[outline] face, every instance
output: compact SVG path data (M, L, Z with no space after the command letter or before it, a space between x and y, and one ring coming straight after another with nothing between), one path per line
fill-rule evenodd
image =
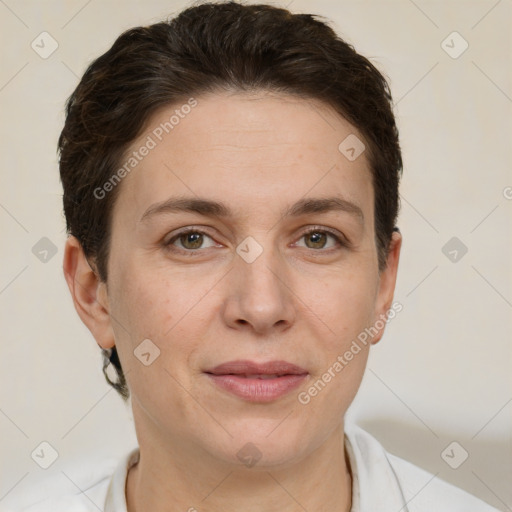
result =
M167 132L156 129L171 117L180 104L161 110L150 120L147 130L132 144L128 154L155 143L123 180L113 214L107 287L102 291L112 334L95 336L102 347L116 345L129 385L137 428L166 445L184 446L228 463L238 463L237 453L249 441L261 452L260 466L292 463L316 449L338 427L359 386L367 359L369 342L340 367L336 365L364 329L373 325L390 306L395 280L397 257L379 274L375 238L373 192L366 153L351 161L337 147L350 134L364 140L354 127L320 102L261 92L256 94L213 94L196 98L198 104ZM246 368L240 363L217 371L218 364L247 360L262 367ZM230 375L238 369L245 374L270 373L266 379ZM277 360L291 365L264 366Z

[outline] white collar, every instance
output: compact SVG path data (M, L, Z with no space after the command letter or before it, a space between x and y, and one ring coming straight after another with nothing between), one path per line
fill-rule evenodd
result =
M352 503L351 512L370 512L392 510L399 512L408 512L407 503L402 492L399 481L383 447L373 436L354 424L345 424L345 444L347 451L353 479L352 488Z
M395 510L402 512L408 512L406 501L402 493L398 480L383 448L370 434L353 424L346 424L344 438L352 475L352 503L351 512L374 512L378 510ZM138 462L140 453L138 446L123 457L112 476L107 492L104 512L127 512L126 495L126 482L128 470Z
M127 512L126 493L126 482L129 469L138 462L140 454L139 448L137 446L127 454L123 458L118 465L110 481L106 496L104 512Z

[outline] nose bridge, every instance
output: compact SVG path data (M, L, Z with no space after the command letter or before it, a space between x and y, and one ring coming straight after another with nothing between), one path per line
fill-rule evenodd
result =
M237 246L237 257L234 262L234 268L231 277L230 291L227 298L228 304L226 309L227 321L231 324L241 325L250 324L254 330L262 332L277 326L286 326L293 322L294 316L293 301L289 287L286 282L286 266L285 262L271 242L271 236L267 236L264 243L259 243L253 237L248 237Z
M275 250L267 250L265 255L259 256L254 262L250 263L240 261L238 262L240 277L246 284L247 291L252 291L251 295L255 295L257 291L277 297L283 293L282 287L284 286L282 278L286 272L276 260Z
M277 251L271 244L270 237L267 237L267 242L264 246L260 244L253 239L241 243L237 249L239 257L236 263L238 277L241 281L242 293L256 302L264 302L264 300L278 300L285 293L283 279L286 272L283 263Z

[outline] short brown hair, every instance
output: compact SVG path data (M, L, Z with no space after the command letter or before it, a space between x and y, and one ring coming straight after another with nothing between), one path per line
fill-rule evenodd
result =
M114 187L104 198L98 199L94 192L113 176L128 146L139 134L151 115L159 108L205 93L223 90L253 91L262 90L280 92L323 101L358 129L366 140L374 193L376 241L380 271L385 267L387 254L399 207L398 185L403 166L397 129L392 109L392 98L386 79L367 58L359 54L316 15L292 13L285 9L263 4L249 6L229 1L218 3L205 3L188 8L168 21L131 29L120 35L109 50L90 64L67 103L65 124L59 139L60 173L64 191L63 200L68 232L78 239L86 256L94 265L101 280L106 282L112 211L120 186ZM117 353L115 348L105 352L104 372L108 381L127 399L129 393ZM114 366L119 380L113 383L105 370L110 362Z

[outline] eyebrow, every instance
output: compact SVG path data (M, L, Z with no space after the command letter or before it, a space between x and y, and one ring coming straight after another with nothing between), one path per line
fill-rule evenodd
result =
M172 213L189 212L211 217L232 217L234 212L225 204L220 202L202 198L188 198L172 197L164 201L153 204L143 214L139 222L146 221L157 214ZM362 223L364 222L364 216L361 208L354 203L339 197L328 197L326 198L303 198L287 208L282 213L282 218L289 217L298 217L304 215L316 213L326 213L334 211L348 213L354 216Z

